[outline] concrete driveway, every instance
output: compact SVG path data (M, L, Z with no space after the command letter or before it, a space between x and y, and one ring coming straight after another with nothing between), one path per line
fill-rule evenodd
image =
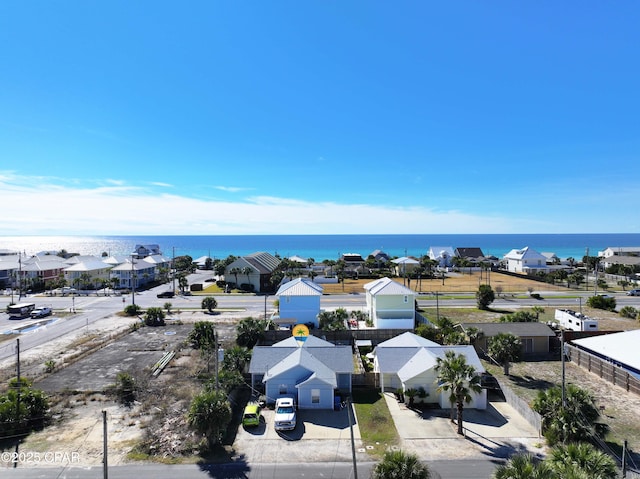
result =
M457 435L457 424L450 421L450 410L430 409L423 411L408 408L405 404L400 404L392 393L385 393L384 397L402 442L402 448L415 453L424 460L491 457L496 458L506 458L516 452L530 452L534 454L542 454L544 440L540 438L537 430L533 427L507 403L502 401L491 401L486 410L464 409L464 436Z
M270 409L262 409L262 420L260 426L253 428L239 427L233 446L242 458L251 462L315 462L328 461L347 462L352 460L351 437L347 408L338 411L326 410L297 410L297 427L292 431L275 432L273 425L274 411ZM357 421L353 427L354 440L358 458L363 461L370 460L362 448Z

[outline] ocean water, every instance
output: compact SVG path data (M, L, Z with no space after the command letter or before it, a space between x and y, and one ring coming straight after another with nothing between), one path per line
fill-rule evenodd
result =
M137 244L158 244L166 257L188 255L195 259L205 255L214 258L225 258L230 255L240 256L260 251L287 257L295 255L320 261L327 259L338 259L342 253L357 253L366 258L374 250L382 250L391 256L412 256L419 257L428 253L430 247L480 247L486 255L502 256L512 249L528 246L540 252L553 252L561 258L573 257L580 260L587 252L592 256L609 247L640 246L640 234L634 233L618 234L498 234L376 235L261 235L215 236L18 236L0 237L0 249L8 249L31 255L43 251L57 251L64 249L72 253L100 255L104 252L110 255L129 255Z

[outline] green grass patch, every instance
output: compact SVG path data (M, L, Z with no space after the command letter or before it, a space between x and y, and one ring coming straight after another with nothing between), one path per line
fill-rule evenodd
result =
M374 449L367 449L367 453L377 457L382 457L384 453L390 446L399 444L399 437L385 400L380 391L373 389L354 389L353 394L353 399L362 441L365 446L372 446Z

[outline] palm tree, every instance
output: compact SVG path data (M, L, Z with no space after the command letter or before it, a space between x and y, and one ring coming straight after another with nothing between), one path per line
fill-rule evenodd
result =
M547 463L535 461L537 460L529 454L520 454L512 456L504 465L498 465L491 479L559 479L559 477Z
M85 289L89 289L89 285L92 279L91 275L87 272L83 272L80 276L81 282L83 284L83 288Z
M189 284L186 275L182 274L180 274L180 275L178 278L178 282L179 288L181 291L185 291Z
M252 349L259 340L263 337L266 326L266 322L251 317L249 317L241 320L238 324L236 328L237 333L236 342L239 346L244 346L250 349Z
M337 261L333 260L326 259L322 261L322 263L329 267L330 271L329 276L332 277L333 275L333 266L335 266L336 262Z
M250 363L252 353L248 348L239 346L232 346L225 351L223 362L223 369L230 370L234 370L244 374L245 367Z
M210 449L221 441L227 426L232 418L232 411L225 391L217 390L205 391L194 397L188 412L188 421L189 425L206 438Z
M468 340L469 344L474 345L475 345L476 341L484 337L484 332L481 330L475 327L470 327L466 329L465 333Z
M242 268L242 274L246 275L247 277L247 284L251 284L250 276L253 271L253 269L252 268L247 266L247 267Z
M457 433L463 436L463 411L465 403L470 403L473 399L471 393L479 394L482 390L480 383L480 377L476 372L474 367L466 362L466 357L462 354L458 354L450 350L445 353L445 359L437 358L437 363L435 369L437 373L438 387L439 392L444 391L450 393L450 399L452 406L455 401L457 408L457 422L458 428Z
M371 474L371 479L429 479L431 476L428 466L420 462L416 455L399 451L387 451L380 462L376 464Z
M213 311L217 306L217 302L215 298L211 296L208 296L202 299L201 305L202 309L205 309L211 314Z
M588 443L572 443L570 444L556 446L552 451L548 460L551 467L562 477L572 477L572 473L579 472L583 473L585 477L603 479L615 479L619 476L615 461L608 455L603 452L598 450L592 445Z
M495 359L498 363L503 364L504 374L509 377L509 369L510 363L519 359L522 349L522 344L519 337L511 333L499 333L490 339L488 349L489 355Z
M236 288L238 287L238 274L241 274L242 270L239 268L235 267L230 270L230 274L234 275Z
M596 423L600 414L589 392L573 384L569 384L565 389L565 403L563 408L562 389L558 386L539 391L531 407L542 416L542 432L549 443L554 444L585 440L595 432L602 433L607 429L605 425Z

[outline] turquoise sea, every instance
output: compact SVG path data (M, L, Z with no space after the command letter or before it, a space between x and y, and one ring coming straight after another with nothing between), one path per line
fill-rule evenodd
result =
M480 247L486 255L502 256L512 249L528 246L540 252L553 252L561 258L573 257L580 260L587 252L592 256L609 247L640 246L640 232L619 234L487 234L389 235L385 234L351 235L249 235L227 236L18 236L0 237L0 248L18 251L30 255L43 251L58 251L63 249L73 253L99 255L104 251L111 255L129 255L137 244L159 244L165 256L189 255L195 258L208 255L214 258L224 258L230 255L240 256L260 251L264 251L286 257L296 255L321 261L325 259L337 259L342 253L357 253L366 258L373 250L381 249L391 256L413 256L418 257L427 253L430 247Z

